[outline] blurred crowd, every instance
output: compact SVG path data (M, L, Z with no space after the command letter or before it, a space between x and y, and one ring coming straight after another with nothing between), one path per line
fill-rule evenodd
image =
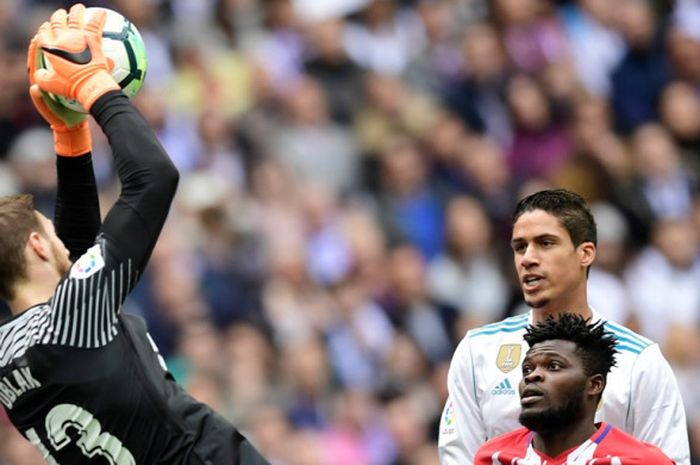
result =
M589 278L589 298L596 310L658 342L674 369L684 397L695 461L700 461L700 131L700 0L103 0L83 3L117 9L136 24L146 42L149 64L145 86L134 100L181 172L181 181L175 203L147 270L124 309L143 316L173 375L194 397L209 404L240 427L275 465L437 465L437 424L446 395L446 373L454 347L469 328L524 311L509 243L512 209L520 196L546 187L563 186L581 193L590 203L599 227L598 258ZM32 192L39 209L51 217L56 184L52 136L28 100L25 61L28 39L51 11L71 1L1 0L0 13L0 194ZM0 427L0 465L32 465L45 463L5 420ZM107 143L97 128L93 136L95 165L105 213L118 192Z

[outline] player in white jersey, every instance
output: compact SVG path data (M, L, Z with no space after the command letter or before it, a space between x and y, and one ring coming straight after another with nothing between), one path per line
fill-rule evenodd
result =
M586 288L588 269L595 259L596 229L594 220L583 199L574 193L561 188L536 193L521 200L515 209L511 245L514 252L514 260L525 302L532 308L527 314L513 317L468 332L455 351L448 375L448 398L440 421L439 444L441 465L471 465L478 448L487 440L518 427L519 399L517 387L522 375L519 367L527 348L523 335L528 324L542 322L548 314L556 317L563 312L577 313L594 322L605 318L588 307ZM605 421L641 440L657 446L679 465L690 465L686 417L673 372L656 344L619 324L606 321L605 328L614 334L618 341L617 365L609 374L607 387L596 415L596 422Z

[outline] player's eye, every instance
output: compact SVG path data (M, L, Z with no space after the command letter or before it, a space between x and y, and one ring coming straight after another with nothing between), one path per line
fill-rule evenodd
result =
M522 371L523 375L527 375L531 373L532 372L532 368L528 365L524 365L522 368Z
M549 364L548 368L555 371L561 368L561 364L557 361L551 361Z

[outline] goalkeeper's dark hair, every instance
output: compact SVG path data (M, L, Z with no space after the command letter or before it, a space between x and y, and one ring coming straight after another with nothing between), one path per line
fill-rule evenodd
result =
M580 355L586 375L602 374L605 378L612 367L616 365L615 356L618 351L616 347L617 342L612 333L606 331L602 320L595 323L589 323L590 319L584 319L581 315L570 313L561 313L557 319L548 314L544 321L527 327L524 338L530 347L538 343L550 340L564 340L574 342L577 346L576 352Z
M10 300L15 297L15 287L17 283L27 278L27 265L24 252L28 238L33 231L44 233L44 229L39 220L34 208L33 197L27 194L0 197L0 298Z

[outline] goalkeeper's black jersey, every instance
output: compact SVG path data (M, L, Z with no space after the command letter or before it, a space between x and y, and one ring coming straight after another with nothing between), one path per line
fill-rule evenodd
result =
M146 124L121 93L115 92L99 98L91 112L109 138L122 187L121 195L100 226L94 177L89 156L58 160L59 191L57 200L56 229L76 261L48 301L30 308L0 325L0 401L16 428L42 452L49 465L136 465L177 464L186 465L262 464L266 463L234 427L206 406L193 400L173 381L147 332L143 319L120 312L124 300L137 282L163 225L177 182L177 173Z
M144 321L138 317L116 311L135 281L136 274L129 262L118 262L110 254L108 241L104 237L75 263L68 277L61 282L54 297L45 305L36 306L0 326L0 400L17 429L41 450L50 465L99 464L123 465L178 464L237 464L238 448L242 438L233 427L206 406L195 402L172 380L146 331Z

